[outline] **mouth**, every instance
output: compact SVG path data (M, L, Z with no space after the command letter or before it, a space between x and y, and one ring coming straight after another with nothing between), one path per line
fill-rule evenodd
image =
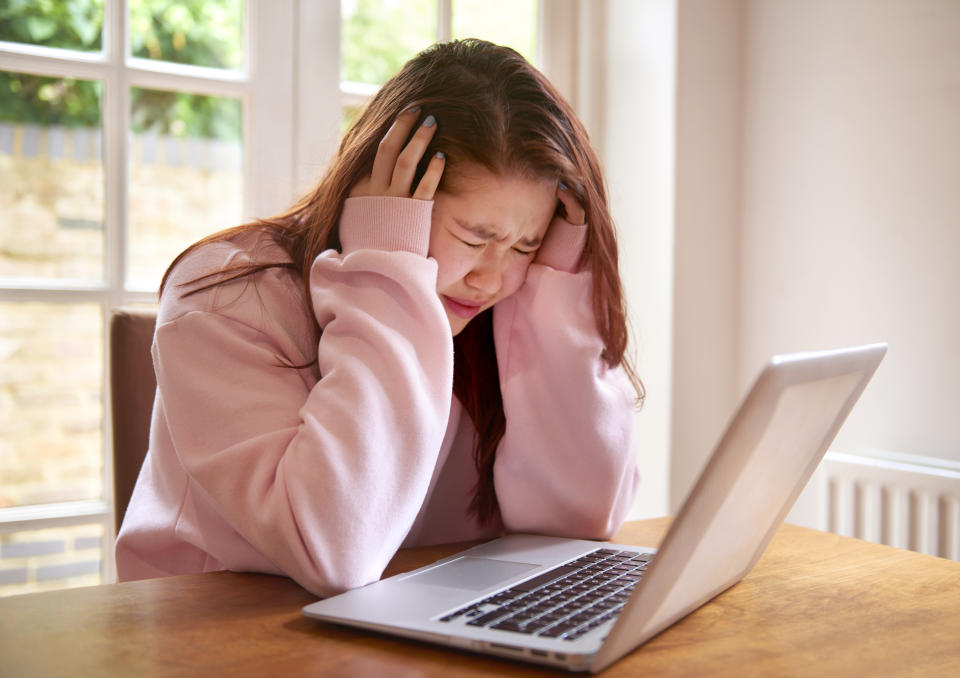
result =
M448 309L457 316L464 318L471 318L479 312L484 307L485 303L453 298L445 295L441 295L442 300Z

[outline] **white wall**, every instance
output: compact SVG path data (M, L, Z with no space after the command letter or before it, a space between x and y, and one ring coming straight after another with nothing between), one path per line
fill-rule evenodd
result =
M747 3L744 87L743 192L738 383L741 389L769 353L880 340L890 343L887 358L835 442L834 449L879 448L960 460L960 160L960 3L953 0L757 0Z
M596 70L580 69L579 107L605 166L611 208L618 231L622 272L632 331L631 353L649 394L644 408L637 415L635 448L643 476L632 518L663 516L669 511L669 486L673 289L673 203L675 114L674 107L676 36L676 16L674 0L607 0L581 3L585 23L592 23L581 46Z
M645 477L634 516L654 515L677 509L757 370L771 354L877 341L890 342L887 358L835 442L834 449L876 448L960 460L960 328L960 1L944 0L584 0L574 5L579 13L577 104L601 151L620 235L622 264L640 371L649 391L647 407L638 417L637 451Z
M888 356L834 444L834 449L880 448L957 460L960 454L960 272L960 1L942 0L677 0L677 55L673 377L670 474L671 508L676 508L701 467L715 438L759 367L773 353L883 340L891 343Z
M673 350L670 477L671 507L678 507L723 429L739 395L736 390L739 314L742 123L743 4L741 0L682 0L677 6L675 223Z

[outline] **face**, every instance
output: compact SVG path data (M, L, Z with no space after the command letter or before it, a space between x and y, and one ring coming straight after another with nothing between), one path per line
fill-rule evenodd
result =
M473 317L517 291L524 282L528 269L544 237L557 206L557 181L497 175L473 164L464 171L459 166L451 192L439 190L434 197L429 253L438 263L438 294L444 306L454 336L464 329Z

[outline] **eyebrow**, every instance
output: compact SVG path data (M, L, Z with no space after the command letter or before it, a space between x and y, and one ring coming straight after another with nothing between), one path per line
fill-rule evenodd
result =
M483 224L473 224L465 222L457 217L455 220L459 226L480 238L484 240L502 240L505 238L498 238L495 230L490 226ZM519 242L523 246L531 248L536 248L540 246L543 238L537 237L532 238L521 238Z

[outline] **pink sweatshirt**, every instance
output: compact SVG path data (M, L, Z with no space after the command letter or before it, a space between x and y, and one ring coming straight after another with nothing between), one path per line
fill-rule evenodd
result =
M371 197L348 199L339 225L343 254L328 250L317 257L310 272L310 291L322 338L314 337L298 273L278 267L183 298L181 284L238 263L290 261L265 233L250 233L196 249L176 267L161 299L152 353L158 385L147 455L116 543L117 569L121 580L228 569L288 575L316 595L326 596L377 580L400 547L486 538L511 530L605 540L619 528L634 499L639 477L631 449L634 393L622 370L605 367L591 309L591 272L573 272L587 228L557 221L520 291L494 306L494 331L506 422L493 473L503 523L481 528L467 511L476 477L472 456L474 426L452 394L453 348L448 321L436 291L437 264L426 256L433 202Z

